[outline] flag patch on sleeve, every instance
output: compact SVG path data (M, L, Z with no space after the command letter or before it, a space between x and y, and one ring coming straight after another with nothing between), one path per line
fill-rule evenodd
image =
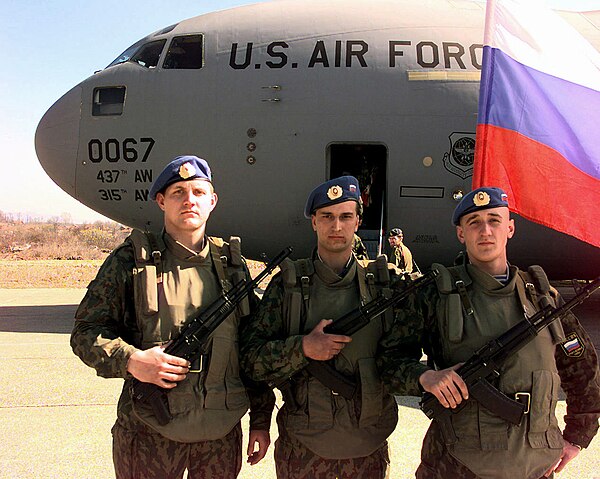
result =
M573 332L567 336L566 341L561 344L561 346L566 355L570 357L579 357L585 352L585 347L582 342L577 333Z

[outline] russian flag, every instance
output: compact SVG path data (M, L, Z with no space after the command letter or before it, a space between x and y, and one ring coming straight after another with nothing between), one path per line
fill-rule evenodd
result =
M508 192L510 209L524 217L600 247L600 228L597 222L600 206L600 54L575 30L539 0L488 0L487 7L473 181L473 188L484 186L499 186Z

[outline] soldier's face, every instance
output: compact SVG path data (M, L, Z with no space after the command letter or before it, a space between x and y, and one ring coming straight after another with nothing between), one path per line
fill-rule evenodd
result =
M165 228L170 234L177 231L193 231L204 226L216 204L218 199L216 193L214 193L212 185L208 181L202 180L191 180L178 182L168 186L164 193L158 193L156 199L157 203L164 213L165 223Z
M402 237L400 236L392 236L388 238L388 240L391 246L394 247L399 246L402 242Z
M514 235L514 220L510 219L508 207L496 207L467 214L461 218L460 225L456 227L458 240L465 245L470 261L482 269L493 274L499 274L505 270L507 261L506 250L508 239Z
M329 252L336 253L350 251L352 247L354 235L358 228L359 220L356 210L356 202L352 201L346 201L346 202L335 204L318 209L312 216L312 226L317 235L318 248Z

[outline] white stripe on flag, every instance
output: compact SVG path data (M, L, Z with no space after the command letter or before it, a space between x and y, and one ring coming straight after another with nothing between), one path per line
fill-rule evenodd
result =
M582 36L556 13L548 8L543 0L487 0L486 27L484 39L485 44L502 51L518 62L542 72L600 91L600 53Z

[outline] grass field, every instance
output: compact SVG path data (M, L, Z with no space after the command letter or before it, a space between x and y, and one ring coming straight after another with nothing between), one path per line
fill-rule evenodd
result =
M0 288L12 289L17 288L85 288L95 276L103 260L0 260Z
M95 276L103 261L114 248L120 244L131 230L113 222L97 223L90 225L79 225L52 223L35 223L3 222L0 217L0 288L9 289L40 288L85 288ZM264 267L262 262L248 261L250 272L254 278ZM260 286L264 288L268 282L268 278Z
M103 260L6 260L0 260L0 289L45 288L85 288L96 275ZM248 261L252 277L257 275L264 267L263 263L252 261ZM268 282L268 278L260 286L264 288Z

